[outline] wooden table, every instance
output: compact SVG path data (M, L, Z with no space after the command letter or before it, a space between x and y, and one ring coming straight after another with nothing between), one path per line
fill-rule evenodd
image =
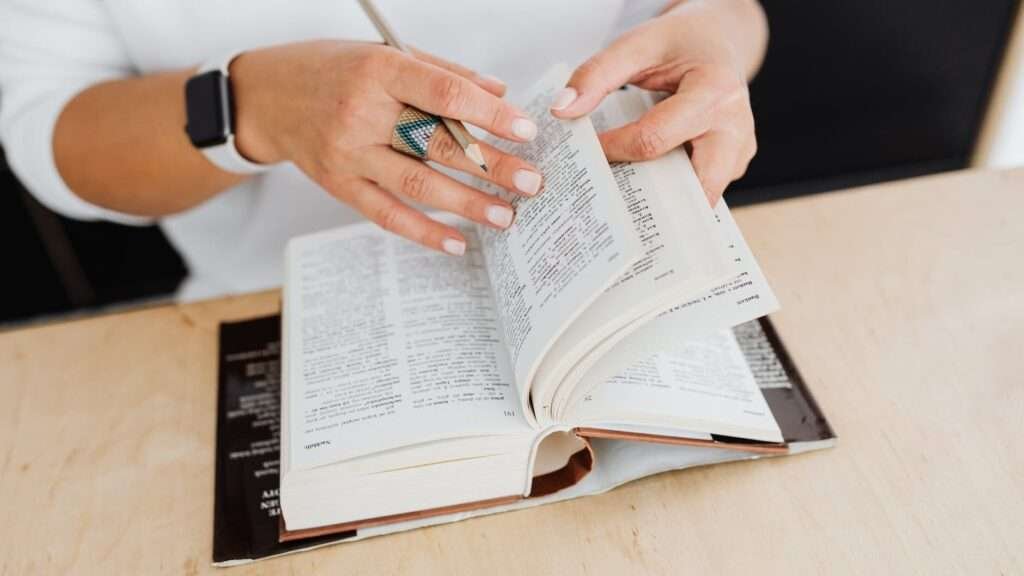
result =
M737 216L785 307L775 317L778 329L840 436L838 448L814 454L671 473L636 482L606 495L334 547L229 570L228 574L320 573L345 575L379 573L496 574L775 573L1024 573L1024 169L1012 172L957 173L737 210ZM278 294L264 293L181 306L169 306L0 334L0 574L211 574L217 322L273 312Z

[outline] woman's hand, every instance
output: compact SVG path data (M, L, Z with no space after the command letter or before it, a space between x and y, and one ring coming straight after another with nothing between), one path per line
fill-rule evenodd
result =
M564 90L555 97L551 112L558 117L573 118L591 113L608 93L628 83L650 90L674 93L636 121L601 135L602 144L609 160L643 160L655 158L685 143L692 145L692 163L713 206L729 183L743 175L756 150L754 124L747 87L747 79L759 66L767 39L766 23L759 5L752 0L692 0L677 5L667 12L628 32L577 69Z
M501 99L505 87L496 79L479 76L464 68L419 52L415 57L381 45L335 41L319 41L282 46L244 53L231 64L237 111L237 145L244 155L261 164L290 160L322 187L385 229L432 248L458 255L465 251L465 240L458 230L432 220L406 201L456 213L475 221L498 228L509 227L514 216L511 204L464 184L390 147L394 123L406 105L473 124L499 137L524 142L536 136L537 126L521 111ZM481 143L481 147L489 168L487 174L466 157L451 135L440 126L430 141L427 158L443 165L482 177L518 194L535 195L542 186L539 172L522 160Z

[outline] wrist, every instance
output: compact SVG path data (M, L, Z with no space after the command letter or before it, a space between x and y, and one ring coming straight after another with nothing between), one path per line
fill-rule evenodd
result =
M281 162L286 159L278 151L270 135L274 132L266 127L266 119L271 117L266 111L273 109L270 99L273 93L264 88L262 80L260 51L240 53L229 65L229 75L234 99L235 129L235 144L240 154L252 162L263 164L272 164Z

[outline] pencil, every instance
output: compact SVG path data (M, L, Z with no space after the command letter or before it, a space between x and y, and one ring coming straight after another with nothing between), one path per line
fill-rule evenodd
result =
M445 126L459 144L466 156L480 167L483 171L487 172L488 168L477 140L472 136L461 121L445 117L440 117ZM359 0L362 7L383 38L386 44L408 54L413 54L404 43L400 40L374 5L373 0Z

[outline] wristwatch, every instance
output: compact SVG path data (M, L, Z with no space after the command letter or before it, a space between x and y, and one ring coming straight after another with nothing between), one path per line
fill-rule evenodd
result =
M236 148L234 134L234 104L228 66L240 52L233 52L213 59L201 66L196 74L187 81L185 88L186 114L187 122L185 129L193 145L203 153L212 164L225 171L240 174L256 174L270 169L272 165L254 163L246 159Z

